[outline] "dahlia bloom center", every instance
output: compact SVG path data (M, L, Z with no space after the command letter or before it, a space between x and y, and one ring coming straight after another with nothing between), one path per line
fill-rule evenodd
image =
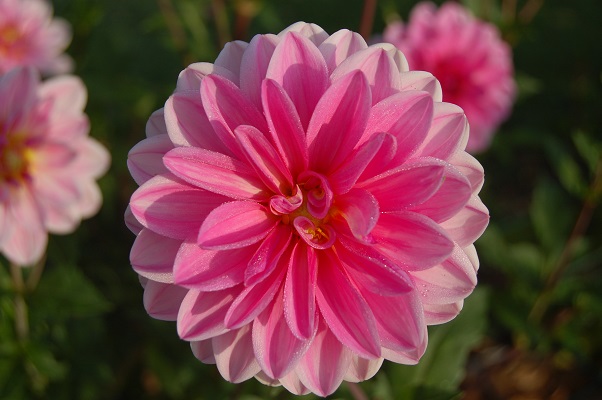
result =
M5 143L0 144L0 164L2 172L0 176L3 182L19 182L27 179L30 175L30 168L33 157L33 151L27 144L24 135L9 135Z
M8 54L10 50L14 47L21 37L20 31L17 28L17 27L11 24L8 24L4 26L0 26L0 54Z
M308 244L317 249L324 249L332 246L336 238L335 230L328 223L334 209L332 205L333 201L333 194L326 177L316 172L307 171L300 174L297 184L291 196L285 197L278 195L273 196L270 200L270 210L276 215L282 215L282 222L287 225L291 223L299 236Z

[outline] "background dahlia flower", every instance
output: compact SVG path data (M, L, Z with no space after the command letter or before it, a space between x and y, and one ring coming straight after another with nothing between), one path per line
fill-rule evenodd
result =
M69 56L62 54L70 42L71 38L70 26L63 20L58 18L52 18L52 10L48 2L44 0L0 0L0 75L17 66L33 66L45 74L58 74L72 71L72 61Z
M89 122L83 111L87 95L85 87L79 78L72 76L63 76L50 79L42 83L34 68L16 68L0 78L0 250L13 264L30 265L40 259L46 247L48 232L62 234L72 232L81 220L96 213L102 202L101 194L95 182L108 168L109 156L104 147L88 136Z
M460 4L450 2L444 4L437 10L436 6L428 1L415 6L406 25L398 21L389 24L384 32L384 40L397 46L405 55L412 70L423 70L431 73L440 81L443 91L443 100L458 105L464 110L470 124L470 136L466 151L478 152L487 148L497 127L509 114L515 95L511 49L500 37L497 28L493 25L476 19Z
M443 323L455 317L475 285L478 262L473 244L488 224L488 211L477 196L483 182L483 169L464 149L468 140L468 124L461 108L441 101L440 85L430 73L409 71L404 55L390 43L368 46L359 34L344 29L329 35L316 24L296 23L277 35L257 35L249 42L229 42L213 63L192 64L180 74L174 95L148 120L147 137L129 152L128 166L139 187L132 196L125 221L137 235L129 257L144 286L144 304L151 317L176 321L179 337L190 342L194 355L203 362L216 364L223 378L235 383L254 377L269 385L280 385L297 394L313 392L323 397L335 391L343 380L355 382L371 378L385 359L404 364L417 364L427 345L427 325Z

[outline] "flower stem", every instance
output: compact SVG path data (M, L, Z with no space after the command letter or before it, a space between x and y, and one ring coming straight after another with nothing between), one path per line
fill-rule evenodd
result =
M602 195L602 156L598 161L595 173L582 207L576 221L572 231L551 273L546 281L545 286L536 300L529 314L529 320L536 322L540 322L549 305L551 295L570 263L576 243L583 235L587 229L593 216L594 211L599 204L600 199Z
M15 291L14 307L15 315L15 331L19 341L27 341L29 334L28 310L25 300L25 293L26 289L22 273L22 268L13 263L10 263L11 277L12 277L13 287Z
M369 400L369 398L363 390L357 383L351 382L346 382L349 389L354 400Z
M377 2L377 0L365 0L360 25L359 32L365 40L369 40L372 30L374 18Z

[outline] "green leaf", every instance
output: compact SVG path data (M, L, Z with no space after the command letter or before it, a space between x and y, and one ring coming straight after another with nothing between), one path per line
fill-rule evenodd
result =
M480 342L486 325L485 315L487 308L487 292L483 289L477 289L466 299L464 307L458 317L446 324L430 327L429 334L429 344L425 354L416 366L395 365L391 370L391 376L396 376L392 382L396 398L404 398L410 394L415 399L425 399L424 395L428 393L436 398L442 395L448 396L455 394L465 374L464 368L470 350Z
M585 132L581 131L577 131L573 133L572 138L576 148L580 155L586 162L591 173L593 173L597 167L599 160L602 155L602 145L594 141L592 137L588 136Z
M93 316L98 315L110 309L110 304L93 284L79 269L69 266L58 266L44 272L38 287L30 298L32 320L37 319L43 321L50 319L60 320Z
M555 170L559 180L564 188L570 193L580 198L584 197L587 191L588 186L585 178L578 164L560 141L551 138L545 141L545 148L551 165Z
M569 234L574 218L574 213L562 190L555 184L549 180L543 179L537 186L534 191L530 208L530 215L534 230L541 244L549 251L556 251L561 248Z

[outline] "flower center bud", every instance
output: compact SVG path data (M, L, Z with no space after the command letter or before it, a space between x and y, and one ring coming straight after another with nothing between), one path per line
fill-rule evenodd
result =
M0 27L0 54L4 54L8 53L10 49L11 49L21 36L19 31L14 25L8 24L7 25Z
M6 182L11 183L18 183L24 180L28 179L30 166L33 156L33 152L26 145L23 137L12 135L7 138L0 138L0 183Z
M332 246L336 238L336 234L333 228L328 224L330 208L333 200L333 193L326 178L321 174L310 171L305 171L299 175L294 193L290 197L278 196L273 196L270 201L270 207L273 213L282 216L282 221L286 224L292 224L299 236L312 247L319 249L324 249Z

